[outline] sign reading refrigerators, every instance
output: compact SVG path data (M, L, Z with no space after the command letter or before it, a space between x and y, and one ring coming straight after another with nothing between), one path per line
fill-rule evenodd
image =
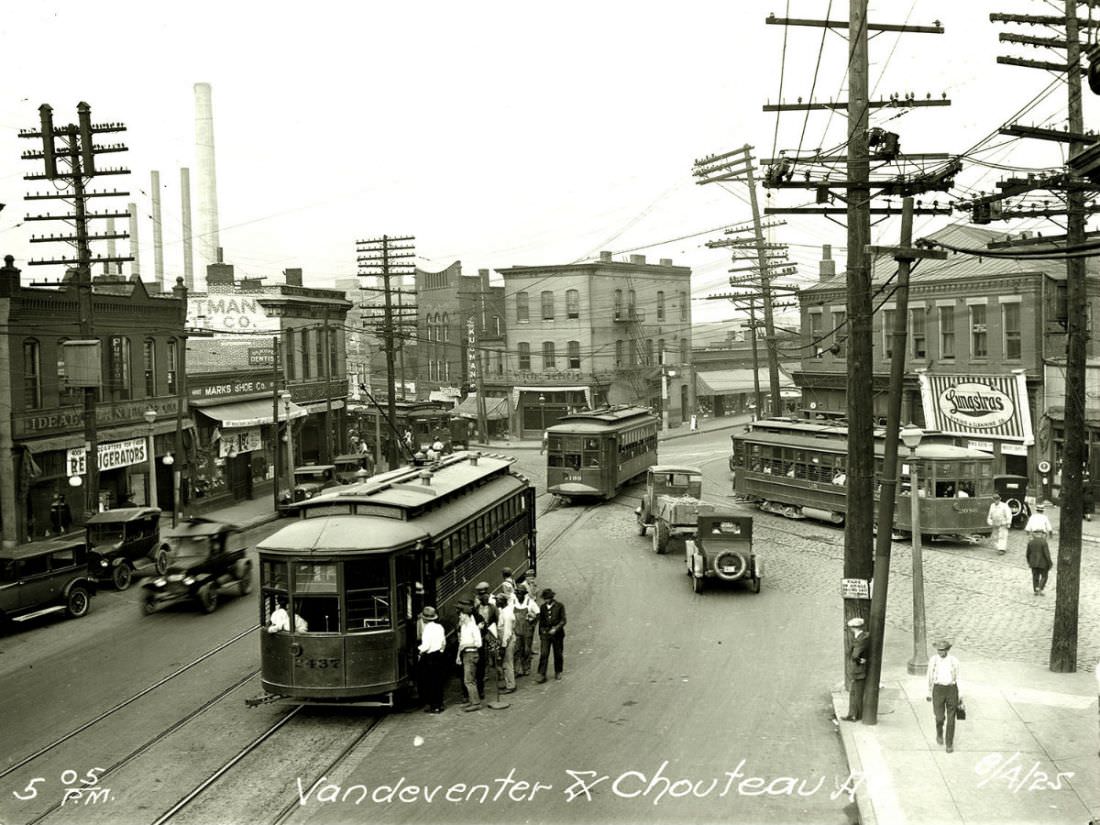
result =
M126 466L147 462L147 438L137 438L116 442L97 444L98 470L104 471ZM66 460L67 474L71 476L86 474L86 451L84 446L67 450Z
M1034 442L1026 385L1026 377L1022 372L1006 376L976 376L929 374L923 372L919 374L925 420L931 426L947 434L1014 441L1029 445Z

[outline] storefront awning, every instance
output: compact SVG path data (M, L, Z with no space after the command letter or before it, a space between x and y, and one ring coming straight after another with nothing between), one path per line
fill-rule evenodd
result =
M487 420L505 420L509 418L509 406L507 398L493 398L487 397L484 401ZM454 408L453 414L464 418L477 419L478 415L477 395L470 395Z
M222 428L241 428L268 425L273 422L273 402L269 399L255 399L251 400L235 402L208 407L196 408L201 413L220 422ZM280 421L308 416L307 410L290 401L288 417L286 406L281 402L279 412Z
M752 368L696 371L696 395L721 395L754 392L755 386ZM782 397L797 397L799 393L797 387L786 374L780 371L779 382ZM767 393L769 390L769 374L767 368L762 368L757 372L761 391Z

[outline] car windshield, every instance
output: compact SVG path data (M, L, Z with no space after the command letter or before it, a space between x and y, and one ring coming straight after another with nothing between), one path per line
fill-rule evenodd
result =
M208 537L179 537L171 539L173 547L172 560L172 566L187 566L206 559L209 554L210 543Z
M303 482L320 481L324 481L324 471L295 471L295 480L300 483Z
M94 544L99 544L116 543L122 540L124 535L124 527L120 524L103 524L99 525L89 525L88 529L89 533L89 540Z

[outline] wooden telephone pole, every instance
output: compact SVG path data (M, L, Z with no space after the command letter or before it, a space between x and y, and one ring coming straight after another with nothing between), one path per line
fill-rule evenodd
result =
M60 181L65 191L26 195L25 200L60 200L72 203L73 213L26 215L26 221L60 220L73 224L76 234L56 236L31 236L32 244L62 241L75 245L77 257L29 260L30 265L62 265L76 269L80 342L66 342L71 346L80 345L94 350L96 366L102 365L100 342L95 338L92 279L92 265L96 263L116 263L134 260L132 256L92 256L90 241L125 239L130 236L124 232L90 233L88 227L92 219L129 218L129 212L89 212L88 199L99 197L125 197L129 192L87 191L85 182L96 176L129 174L129 170L121 168L97 168L96 155L126 151L123 144L95 145L94 135L126 131L121 123L92 124L90 104L82 102L77 105L78 123L62 127L53 126L52 109L47 103L39 106L40 130L20 130L19 137L41 140L42 149L24 152L22 158L43 161L44 173L25 175L26 180ZM85 517L98 512L99 480L96 410L97 397L102 388L102 376L82 376L85 443Z

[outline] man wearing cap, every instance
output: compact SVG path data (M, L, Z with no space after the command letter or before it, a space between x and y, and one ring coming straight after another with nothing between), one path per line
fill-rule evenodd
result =
M457 663L461 665L463 670L463 684L467 699L465 711L479 710L482 694L478 686L476 676L482 645L482 637L475 618L473 601L462 600L457 603L458 617L458 656Z
M953 753L953 742L959 693L958 688L959 664L957 658L949 653L951 642L943 638L935 644L937 654L930 658L927 675L928 689L926 700L932 702L936 724L937 744L944 744L946 735L946 752Z
M516 584L516 589L513 605L514 623L516 639L514 656L516 677L527 675L530 671L532 656L532 645L534 630L539 618L539 607L533 598L529 597L527 584Z
M846 675L849 681L849 708L848 715L843 717L843 721L856 721L861 720L864 686L867 675L867 651L870 635L864 630L865 620L860 617L854 617L847 622L850 633L846 663Z
M486 642L490 629L497 625L499 617L497 608L491 597L491 587L487 581L481 581L475 586L476 600L474 604L474 617L483 643ZM479 658L476 670L476 678L479 695L485 696L485 676L490 657L486 655L486 651L483 646L482 654Z
M418 647L421 697L427 704L426 712L437 714L442 712L445 674L444 653L446 642L444 630L437 620L437 610L432 606L425 606L419 615L423 624L421 641Z
M539 610L539 624L540 650L537 682L542 683L547 681L548 660L552 649L554 658L555 680L561 680L563 668L563 644L566 615L564 606L556 600L554 591L548 587L540 593L543 602Z

